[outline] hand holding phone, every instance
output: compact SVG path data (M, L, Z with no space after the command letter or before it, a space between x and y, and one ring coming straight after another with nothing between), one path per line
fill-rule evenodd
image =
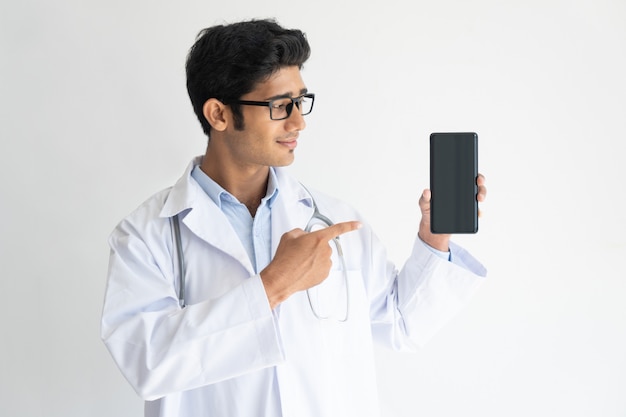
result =
M478 175L477 134L473 132L449 132L447 133L432 133L430 137L430 175L431 205L430 216L431 232L437 234L474 233L478 232L478 202L476 198L478 189L476 179Z

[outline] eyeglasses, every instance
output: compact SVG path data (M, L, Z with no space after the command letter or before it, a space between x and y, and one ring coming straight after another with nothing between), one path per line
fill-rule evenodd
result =
M291 114L295 105L299 112L302 116L307 115L312 111L314 102L315 94L309 93L293 98L287 97L274 99L269 101L259 101L237 100L229 101L228 104L233 104L259 106L267 106L270 110L270 120L283 120L288 118Z

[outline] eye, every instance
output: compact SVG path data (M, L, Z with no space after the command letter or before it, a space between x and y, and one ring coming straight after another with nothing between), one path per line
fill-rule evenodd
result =
M272 108L278 110L285 110L290 103L291 105L291 100L287 99L283 99L279 100L276 100L272 102Z

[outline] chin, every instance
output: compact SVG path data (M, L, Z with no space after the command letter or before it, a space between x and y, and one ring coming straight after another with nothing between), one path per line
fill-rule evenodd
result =
M282 158L282 159L275 162L272 166L278 167L282 167L291 165L294 162L295 158L292 150L290 153L290 157L288 158Z

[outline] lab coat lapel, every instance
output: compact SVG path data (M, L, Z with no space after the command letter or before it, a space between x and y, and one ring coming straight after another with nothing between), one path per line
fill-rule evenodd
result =
M214 203L211 199L207 196L203 204L196 204L193 209L183 218L183 223L195 234L204 241L220 250L225 254L232 257L241 263L248 271L251 276L255 274L251 261L239 237L224 214Z
M201 162L201 157L197 157L189 165L184 174L172 188L160 214L163 217L171 217L182 212L181 219L184 225L202 240L218 249L228 256L232 257L242 264L251 275L255 274L251 261L237 234L224 214L191 176L192 168Z
M302 186L280 168L275 168L279 189L279 193L272 209L272 257L273 257L283 234L294 229L299 228L304 230L313 213L313 210L310 196Z

